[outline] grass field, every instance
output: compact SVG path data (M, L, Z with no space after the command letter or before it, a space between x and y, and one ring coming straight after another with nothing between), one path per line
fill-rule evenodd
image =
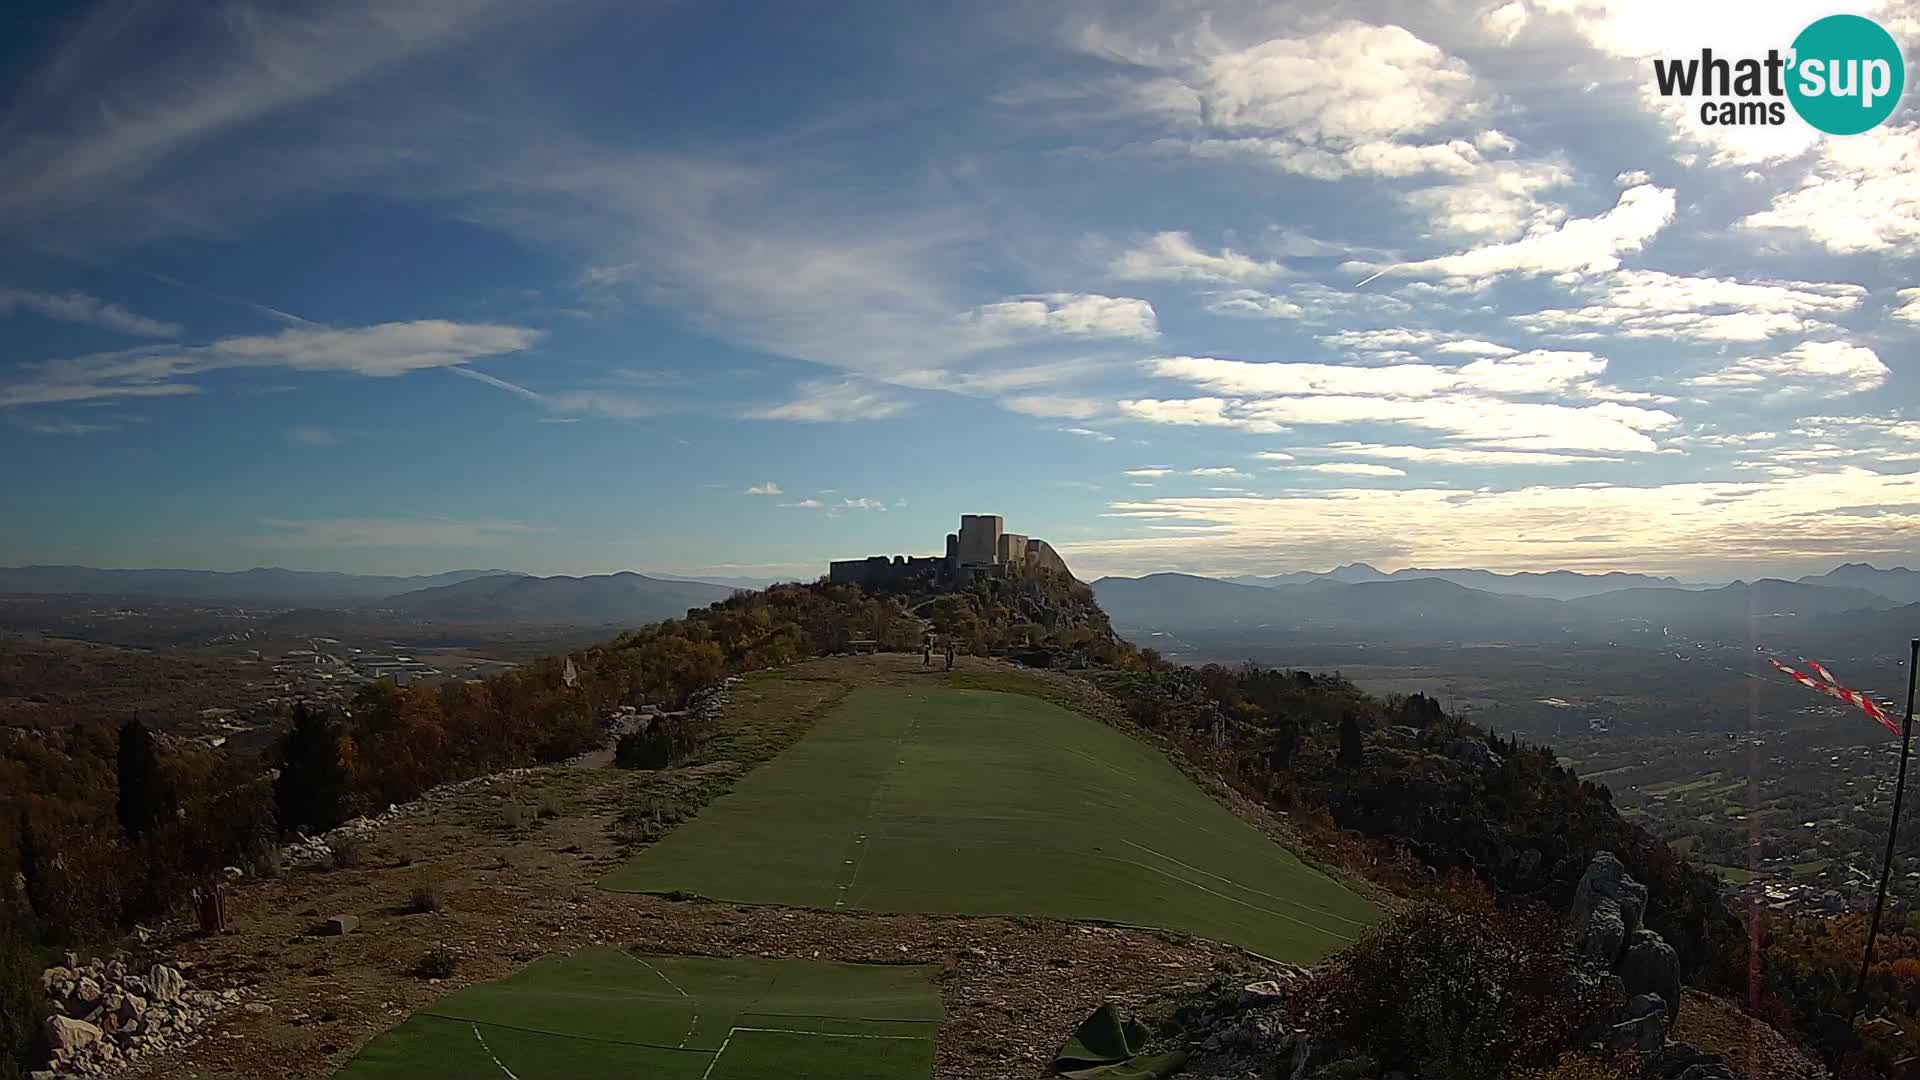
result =
M347 1080L399 1077L447 1080L493 1077L520 1080L592 1080L639 1077L685 1080L924 1080L932 1073L933 1039L943 1012L928 969L799 961L639 955L598 948L541 961L509 979L454 993L372 1041L337 1077Z
M1307 963L1347 944L1376 916L1371 904L1298 860L1200 791L1155 749L1075 712L1023 695L930 686L920 689L858 688L802 740L742 780L733 791L602 880L616 891L686 892L724 901L894 912L1032 915L1164 928L1234 944L1274 958Z

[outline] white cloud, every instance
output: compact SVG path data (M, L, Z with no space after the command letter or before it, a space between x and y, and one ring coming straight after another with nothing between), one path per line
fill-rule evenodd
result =
M1554 228L1534 232L1516 241L1490 245L1458 254L1392 265L1379 270L1380 275L1486 281L1508 274L1529 275L1573 275L1602 273L1618 268L1623 255L1637 252L1675 218L1674 190L1644 185L1623 191L1616 206L1594 217L1569 219Z
M1551 309L1510 317L1510 322L1534 332L1566 338L1595 340L1614 337L1661 338L1683 337L1705 342L1758 341L1782 334L1811 332L1830 326L1822 320L1856 311L1867 295L1867 289L1855 284L1799 281L1745 281L1707 276L1676 275L1659 271L1626 269L1576 285L1577 292L1591 303L1576 309Z
M1470 565L1517 570L1547 566L1590 571L1622 569L1696 577L1724 576L1729 565L1751 564L1763 568L1826 563L1842 558L1895 563L1911 556L1911 536L1920 535L1920 472L1890 473L1842 466L1814 474L1710 482L1656 481L1632 484L1546 485L1469 490L1417 487L1297 488L1267 498L1176 496L1111 503L1109 512L1138 520L1177 521L1203 527L1170 536L1123 536L1058 545L1076 569L1094 573L1135 573L1179 568L1207 572L1270 572L1276 552L1319 564L1369 558L1413 565ZM1834 513L1839 507L1875 507L1874 514ZM1605 529L1568 528L1568 522L1605 522Z
M1162 467L1153 467L1151 468L1141 468L1126 470L1125 475L1137 478L1158 478L1173 474L1173 470Z
M1187 232L1163 231L1119 255L1110 264L1109 273L1118 279L1145 281L1186 281L1231 284L1264 282L1285 276L1288 271L1279 262L1263 260L1224 247L1216 254L1197 247Z
M770 481L750 486L741 493L748 496L778 496L784 493L779 484Z
M825 504L813 497L792 502L778 504L783 508L806 509L823 509Z
M1405 471L1397 468L1368 463L1352 462L1328 462L1303 465L1279 466L1279 468L1332 475L1362 477L1400 477L1406 475Z
M1619 173L1615 179L1616 185L1625 188L1640 186L1652 183L1652 176L1645 170L1632 170Z
M1298 304L1284 298L1250 289L1242 289L1216 295L1208 303L1206 309L1217 314L1244 317L1286 319L1300 318L1305 312Z
M1800 186L1776 197L1769 209L1747 216L1741 224L1748 229L1794 231L1833 253L1886 252L1909 256L1920 255L1920 123L1903 126L1883 126L1860 134L1820 140L1817 164Z
M1564 160L1555 159L1532 161L1494 161L1479 163L1452 181L1405 193L1405 203L1424 217L1435 233L1452 239L1490 241L1509 240L1552 227L1566 219L1566 208L1541 201L1542 193L1569 184L1575 176Z
M1463 339L1443 342L1434 346L1434 351L1445 354L1470 355L1493 357L1504 357L1514 355L1521 351L1510 347L1477 339Z
M1081 293L1050 293L1016 298L976 308L965 317L967 322L995 339L1037 335L1083 338L1115 338L1150 340L1158 334L1154 309L1146 300Z
M1080 427L1069 427L1060 429L1064 433L1070 434L1104 443L1109 443L1115 441L1115 437L1102 431Z
M1745 358L1687 381L1694 386L1788 394L1836 396L1873 390L1885 383L1890 371L1871 348L1838 341L1806 342L1777 355Z
M1180 41L1147 40L1136 42L1101 26L1083 27L1072 41L1084 51L1152 72L1121 94L1122 104L1180 134L1161 141L1160 147L1201 156L1248 158L1282 170L1326 180L1351 175L1408 176L1426 172L1465 174L1480 160L1480 151L1471 140L1441 136L1438 131L1486 111L1469 65L1402 28L1346 20L1302 36L1268 37L1236 48L1205 29Z
M907 402L854 380L810 380L796 385L794 398L786 402L749 409L740 415L745 419L809 422L853 422L884 419L899 415L909 409Z
M132 336L163 338L179 337L185 330L180 324L152 319L133 312L122 306L75 291L56 294L0 287L0 316L19 310L29 311L47 318L94 327Z
M1083 420L1100 415L1108 410L1109 403L1105 400L1088 397L1066 395L1022 394L1002 398L999 403L1007 409L1026 415L1050 418Z
M1234 479L1245 479L1247 474L1230 467L1202 467L1189 470L1186 475L1198 477L1204 477Z
M1354 442L1334 442L1319 448L1316 452L1339 456L1367 457L1418 463L1473 466L1537 465L1560 465L1590 463L1616 463L1624 459L1616 457L1510 450L1495 450L1445 446L1439 447L1370 444ZM1281 455L1286 461L1293 458Z
M1153 374L1188 381L1211 390L1243 395L1270 396L1355 394L1376 394L1389 397L1427 397L1449 392L1466 391L1495 394L1565 393L1604 373L1608 362L1592 353L1539 350L1507 356L1486 356L1458 367L1416 363L1366 367L1314 363L1256 362L1199 357L1162 357L1148 362Z
M1219 398L1191 398L1187 399L1124 399L1115 403L1120 412L1130 418L1158 424L1185 426L1237 428L1260 433L1283 434L1289 429L1279 424L1245 416L1242 402Z
M1920 288L1907 288L1896 291L1895 296L1901 302L1888 313L1890 318L1909 322L1920 323Z
M1424 431L1440 432L1496 448L1614 452L1621 451L1650 452L1659 447L1645 432L1666 430L1679 422L1670 413L1610 402L1586 406L1520 402L1466 394L1402 398L1348 394L1267 398L1130 399L1119 402L1120 411L1130 418L1159 424L1228 427L1259 434L1285 433L1293 425L1397 425Z
M1517 0L1512 1L1499 6L1490 8L1481 15L1481 24L1491 38L1502 44L1511 44L1528 22L1529 12L1525 4Z

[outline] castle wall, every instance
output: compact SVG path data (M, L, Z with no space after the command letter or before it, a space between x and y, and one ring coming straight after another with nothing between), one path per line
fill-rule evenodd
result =
M999 538L997 549L997 561L1004 564L1019 565L1025 561L1029 538L1021 534L1003 533Z

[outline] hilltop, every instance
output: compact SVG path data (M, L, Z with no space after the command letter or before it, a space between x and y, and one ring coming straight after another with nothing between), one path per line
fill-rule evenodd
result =
M438 785L572 757L606 742L603 718L624 705L690 710L621 740L620 758L645 763L624 813L616 824L634 848L671 836L737 781L816 727L847 687L919 671L917 648L926 630L953 637L962 650L963 687L1038 696L1141 740L1223 805L1317 867L1391 909L1412 902L1506 911L1568 908L1598 852L1611 851L1646 892L1645 920L1675 974L1707 986L1744 984L1747 934L1721 901L1717 883L1614 810L1605 787L1577 780L1546 747L1524 746L1455 719L1428 697L1375 699L1337 676L1256 668L1175 668L1118 636L1089 586L1045 569L978 577L962 590L795 584L731 596L682 617L637 628L601 644L447 690L375 684L345 715L295 717L296 734L275 753L284 777L311 777L353 763L334 786L279 792L280 827L323 832L353 815L412 800ZM69 866L103 868L126 858L107 806L81 807L71 819L30 818L33 849L66 853ZM451 907L503 905L514 889L548 890L569 879L551 847L503 857L545 869L493 878L465 861ZM707 708L712 689L734 675L763 672L782 681L773 709L744 730ZM49 931L85 933L83 915L120 923L142 916L142 888L126 888L124 910L75 912L59 906L92 891L51 890L35 878L28 892ZM621 927L648 910L662 920L655 942L680 941L676 927L700 925L702 910L647 900L634 909L596 893L585 903ZM494 975L565 944L554 936L507 933L472 971ZM255 821L219 789L181 789L181 823ZM429 870L356 871L357 890L338 899L360 910ZM270 836L231 829L211 841L227 846L210 865L257 865ZM323 1045L256 1015L231 1028L315 1048ZM1428 588L1443 607L1459 585L1423 580L1330 588ZM954 1048L942 1029L942 1075L982 1075L956 1065L981 1048ZM859 641L907 656L816 660L847 652ZM1020 676L994 652L1065 673ZM356 1019L357 1037L323 1055L330 1063L380 1026ZM386 953L375 941L349 950L377 969ZM362 971L369 995L390 994L377 971ZM287 934L283 916L269 921L259 946ZM217 940L195 947L207 964L226 954ZM434 851L461 851L467 842L445 833ZM233 967L234 977L260 982L262 975ZM571 825L559 834L588 850ZM578 811L555 806L560 822Z

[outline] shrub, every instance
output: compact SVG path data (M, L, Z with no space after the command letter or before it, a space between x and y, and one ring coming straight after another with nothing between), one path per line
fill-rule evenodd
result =
M428 882L415 887L411 894L407 907L408 912L415 914L425 914L445 910L446 900L443 887L438 882Z
M0 903L0 1077L25 1077L45 1059L40 1033L46 1010L46 1003L39 986L39 966L35 961L22 927L24 919L6 905Z
M559 817L560 808L557 796L549 791L543 791L539 794L536 806L536 816L543 819Z
M501 807L501 821L504 828L511 831L520 829L525 823L525 809L521 804L515 801L508 801Z
M1598 979L1583 980L1558 918L1538 913L1525 915L1460 911L1434 904L1421 904L1397 915L1332 960L1318 980L1313 996L1320 1021L1345 1043L1363 1048L1390 1067L1413 1071L1427 1080L1479 1080L1523 1069L1548 1067L1612 1006Z
M417 977L425 979L442 979L451 977L456 970L457 962L453 954L443 946L436 946L427 951L415 965L414 973Z
M368 857L368 845L362 838L350 835L343 835L328 842L332 865L337 869L353 869L365 865Z

